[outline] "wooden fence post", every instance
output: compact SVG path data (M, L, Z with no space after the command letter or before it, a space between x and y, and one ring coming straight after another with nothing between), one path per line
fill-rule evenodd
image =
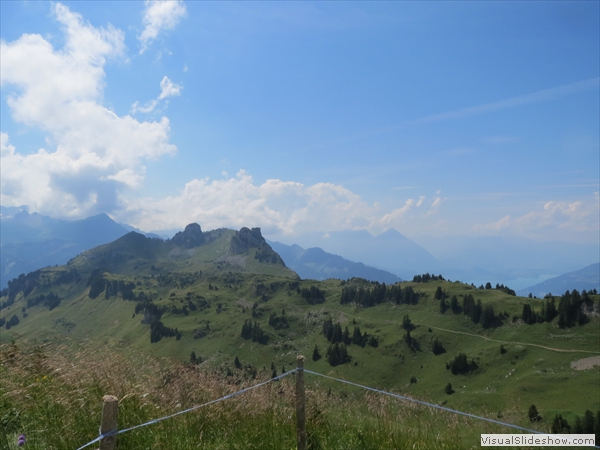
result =
M296 408L297 430L297 450L306 450L307 438L306 433L305 398L304 369L304 356L298 356L297 359L296 386Z
M118 401L117 397L110 395L105 395L103 398L103 403L100 433L103 434L117 430L117 421ZM116 450L116 435L114 435L101 439L99 450Z

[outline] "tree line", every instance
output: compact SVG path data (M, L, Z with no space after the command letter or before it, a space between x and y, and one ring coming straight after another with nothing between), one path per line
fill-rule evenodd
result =
M363 347L367 344L373 347L378 347L378 340L373 336L366 333L362 333L359 326L355 326L351 336L348 326L346 326L343 332L339 322L333 324L332 319L326 319L323 324L323 333L327 340L333 344L342 343L345 345L349 345L354 344Z
M241 337L246 340L251 340L260 344L265 345L268 343L269 337L262 329L256 321L252 322L253 320L247 319L242 326Z
M389 286L384 283L373 282L373 288L366 288L362 286L344 286L342 289L340 304L356 303L364 307L369 307L377 305L387 301L397 304L403 304L416 305L423 294L414 291L411 286L407 286L403 290L399 283Z
M449 310L456 314L463 314L470 317L471 321L476 324L481 324L483 328L494 328L502 325L504 320L510 316L505 312L497 315L494 310L493 305L489 304L482 306L481 299L475 300L472 294L463 295L462 306L459 305L458 297L454 294L448 303L446 301L447 295L438 285L434 298L440 300L440 312L443 314Z
M560 298L557 308L555 298L549 294L546 296L541 308L539 311L534 310L530 304L524 304L521 317L524 323L531 325L538 323L551 322L558 316L557 324L561 328L569 328L578 325L583 325L590 321L585 311L592 312L594 307L593 301L585 290L580 294L576 289L571 292L567 290Z

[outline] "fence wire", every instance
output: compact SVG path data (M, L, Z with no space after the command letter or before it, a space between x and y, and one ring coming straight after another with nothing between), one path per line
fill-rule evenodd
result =
M120 430L115 430L102 434L95 439L78 448L77 450L81 450L105 438L125 433L135 429L151 425L174 417L183 414L220 402L224 400L232 398L254 389L265 385L283 378L297 371L299 369L294 369L285 373L261 383L255 385L238 391L220 398L202 404L159 418L128 428Z

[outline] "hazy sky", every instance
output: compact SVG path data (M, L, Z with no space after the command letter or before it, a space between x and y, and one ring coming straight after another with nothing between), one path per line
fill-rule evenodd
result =
M599 2L129 2L2 2L1 8L1 203L5 206L29 205L31 211L62 218L80 218L103 212L146 231L180 228L195 220L204 228L260 226L266 236L288 240L306 232L366 229L375 235L391 227L411 237L426 235L515 235L538 239L597 243L599 239L600 102L599 85Z

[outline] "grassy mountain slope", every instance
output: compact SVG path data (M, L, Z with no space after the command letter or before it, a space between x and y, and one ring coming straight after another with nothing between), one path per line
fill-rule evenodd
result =
M206 364L232 368L236 355L242 363L268 370L273 362L278 373L293 366L297 354L307 355L307 368L371 386L395 390L464 410L482 412L491 417L526 415L529 405L534 404L548 422L558 413L569 418L600 409L599 367L575 371L572 362L600 355L598 308L599 296L591 296L594 309L588 310L589 323L559 329L556 321L526 325L520 318L526 302L539 312L543 301L512 296L498 289L476 289L463 283L442 281L406 282L395 285L405 292L419 293L418 303L384 301L370 308L341 302L345 288L374 289L382 286L358 279L317 281L301 280L282 264L260 260L277 261L262 244L254 241L253 229L243 233L230 230L215 230L205 233L202 244L188 248L169 241L154 240L132 233L110 244L85 252L64 266L44 269L21 283L26 287L11 298L3 290L3 318L8 322L15 314L20 323L0 332L0 341L51 340L66 336L113 347L127 356L141 353L187 361L192 351L206 360ZM325 355L330 344L323 333L323 323L329 319L352 332L355 326L377 339L377 346L347 344L350 361L331 367ZM486 330L465 315L448 310L441 314L437 291L462 300L470 294L484 306L492 305L496 315L503 313L504 319ZM466 375L454 375L446 367L460 352L476 362L478 369ZM242 338L242 327L249 321L257 323L269 340L264 343ZM150 340L158 322L173 335L162 335L156 343ZM39 296L53 293L61 299L58 306L45 305ZM403 320L408 315L414 327L410 332L412 345L408 345ZM435 356L431 348L437 338L447 352ZM322 356L317 362L310 359L316 344ZM450 382L455 392L449 396L443 389Z

